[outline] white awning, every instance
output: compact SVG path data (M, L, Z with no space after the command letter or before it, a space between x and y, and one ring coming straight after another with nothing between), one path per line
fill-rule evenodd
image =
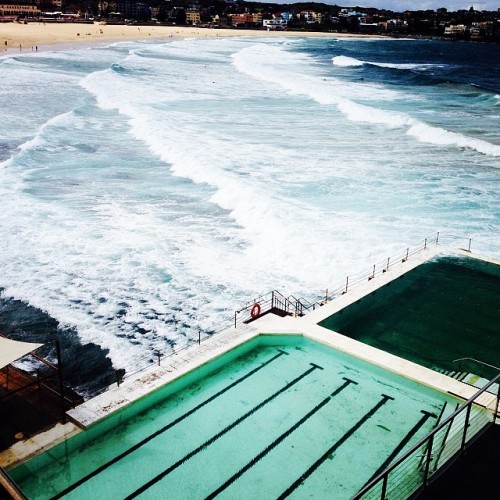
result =
M11 340L0 336L0 369L6 366L15 361L26 354L42 346L44 344L17 341Z

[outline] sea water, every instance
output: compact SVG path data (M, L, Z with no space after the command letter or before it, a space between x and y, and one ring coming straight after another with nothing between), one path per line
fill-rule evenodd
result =
M115 367L129 370L157 350L164 352L183 346L200 333L217 332L229 325L235 309L254 296L275 288L284 294L314 298L341 280L438 232L473 239L473 249L499 257L500 232L500 46L494 44L456 43L436 40L264 38L237 37L132 41L91 48L8 55L0 59L0 107L1 285L3 301L17 299L47 313L72 334L76 343L100 345ZM36 320L17 337L37 328Z

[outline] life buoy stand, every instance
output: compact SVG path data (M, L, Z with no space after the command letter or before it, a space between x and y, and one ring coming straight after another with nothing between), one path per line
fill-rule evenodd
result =
M261 309L260 304L256 303L255 303L252 308L251 311L251 315L252 319L259 317Z

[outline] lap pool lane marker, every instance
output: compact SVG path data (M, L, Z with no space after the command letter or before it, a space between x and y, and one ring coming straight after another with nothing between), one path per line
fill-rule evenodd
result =
M368 420L385 404L390 400L394 400L394 398L388 395L382 394L382 399L350 429L317 460L286 490L277 498L280 500L287 498L292 493L303 484L303 482L313 474L329 457L333 453L346 441Z
M126 497L125 500L129 500L145 492L151 487L194 456L205 449L253 414L277 397L289 389L317 369L324 369L315 363L310 363L311 367L302 374L287 384L240 417L204 443L189 453L149 481Z
M366 483L365 486L370 482L377 476L387 468L406 446L418 431L426 422L430 418L436 418L438 417L434 414L425 410L420 410L423 415L420 419L414 426L406 435L403 439L377 470Z
M211 500L217 496L257 463L275 448L279 444L315 414L336 396L351 384L358 384L356 382L344 377L345 382L328 397L322 401L291 427L283 433L241 469L237 473L232 476L223 484L206 497L206 500Z
M108 468L160 435L190 416L203 407L256 373L283 355L289 355L286 351L278 349L278 353L274 356L224 388L176 419L149 436L145 438L120 454L108 462L99 467L90 473L57 494L50 500L55 500L60 499L92 478L96 476Z

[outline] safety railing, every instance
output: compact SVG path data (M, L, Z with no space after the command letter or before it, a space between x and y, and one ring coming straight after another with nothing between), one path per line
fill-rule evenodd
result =
M443 471L459 459L476 438L491 426L495 424L498 417L500 396L500 385L496 394L492 394L488 390L500 381L500 374L498 374L467 401L461 405L438 426L386 469L371 480L354 496L352 500L367 499L406 499L426 488L432 480L435 473Z
M400 265L406 262L411 257L421 253L433 244L435 245L439 243L439 232L437 235L431 238L427 238L415 245L407 248L398 254L392 256L375 263L370 269L353 275L347 276L345 281L338 284L330 289L326 293L326 299L329 301L342 294L346 293L351 289L358 285L363 284L390 270L392 268Z
M322 305L320 301L311 302L303 298L299 299L291 295L287 297L275 290L258 297L246 304L239 310L235 311L234 318L234 325L235 329L239 325L248 323L270 312L283 316L290 315L303 316L306 312Z
M500 372L500 367L496 366L480 360L470 357L464 357L457 359L453 360L453 363L459 363L460 369L463 369L463 364L461 364L465 362L468 363L473 362L474 366L478 365L484 367L495 370L495 371ZM475 370L474 373L475 373L479 370Z
M395 266L401 265L413 256L425 251L431 245L441 244L443 241L464 244L470 252L471 240L448 234L444 236L438 232L435 236L428 238L413 246L408 247L398 254L376 263L367 271L348 276L346 280L319 294L313 299L297 298L292 295L287 297L281 293L275 290L261 295L248 302L234 313L233 324L235 328L243 324L249 323L258 317L270 312L281 315L301 316L322 306L339 296L346 293L356 286L366 282L386 272ZM155 364L160 365L165 360L211 337L219 331L210 333L198 331L197 338L188 339L185 344L167 352L156 351L153 356L149 355L136 361L130 366L125 366L110 373L110 380L114 380L117 385L121 384L125 379L147 369ZM99 392L104 392L115 385L110 382L111 385ZM225 331L225 326L220 331Z
M133 364L124 366L118 369L113 369L113 376L117 386L120 386L125 380L154 366L162 366L162 364L167 363L169 359L196 345L200 345L202 341L212 337L214 333L203 333L199 329L196 338L187 339L185 344L167 351L156 350L152 355L147 355L138 359L134 360ZM104 389L100 392L104 392L114 387L114 383Z
M451 246L456 246L462 250L471 252L472 239L448 234L443 235L439 232L434 236L423 240L417 244L406 248L402 252L375 263L370 269L356 274L347 276L345 280L317 295L315 299L309 300L303 298L297 299L292 296L286 298L279 292L275 291L264 294L251 301L235 312L234 321L234 326L237 327L269 312L285 311L291 314L295 314L300 311L298 315L302 315L332 300L359 285L371 280L395 267L404 264L412 257L426 250L430 246L445 243ZM276 311L272 310L276 307Z

